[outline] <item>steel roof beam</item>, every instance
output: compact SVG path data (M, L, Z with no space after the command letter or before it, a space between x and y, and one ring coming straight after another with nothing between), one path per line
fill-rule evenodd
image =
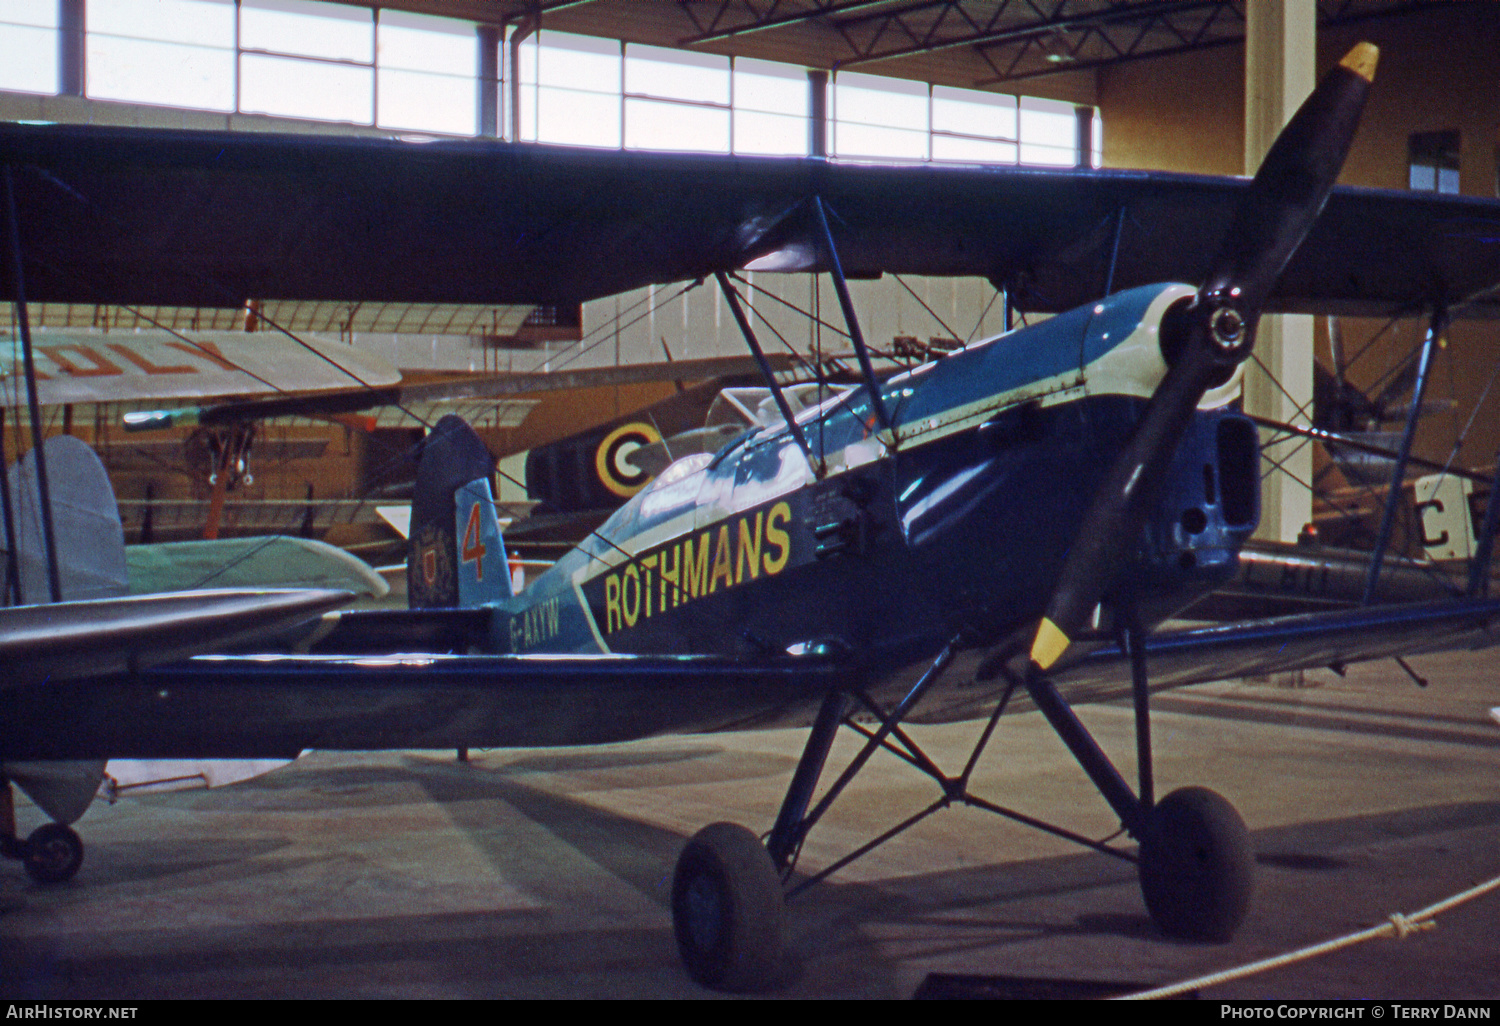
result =
M679 0L679 6L685 15L699 29L699 34L681 39L678 45L689 46L775 29L802 24L835 15L853 12L889 3L891 0L814 0L811 8L795 8L781 0L770 0L765 10L757 10L751 0L720 0L712 18L705 24L694 10L703 4L695 4L690 0ZM720 27L731 10L737 7L750 11L751 20L728 27ZM778 10L792 9L794 13L778 15Z
M1130 5L1119 4L1107 10L1068 14L1069 0L1059 0L1050 12L1044 12L1032 1L1027 4L1040 16L1039 20L999 27L998 20L1010 6L1008 1L983 20L973 17L968 6L974 0L933 0L926 3L856 21L841 23L836 26L857 56L839 62L842 67L914 56L962 46L999 45L1080 30L1123 23L1127 24L1161 16L1181 15L1219 6L1226 0L1183 0ZM954 12L974 30L968 34L935 41L932 37ZM914 43L909 46L878 52L873 49L893 23ZM849 34L853 26L879 22L863 52ZM936 10L937 16L930 28L920 33L909 26L910 16Z

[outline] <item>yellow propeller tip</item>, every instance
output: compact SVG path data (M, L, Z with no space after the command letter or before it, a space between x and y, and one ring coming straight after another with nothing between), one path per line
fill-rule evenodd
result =
M1043 617L1040 623L1030 653L1030 660L1042 670L1048 670L1071 644L1069 639L1049 618Z
M1379 48L1373 44L1366 42L1361 42L1353 47L1340 61L1340 65L1359 75L1367 81L1373 81L1379 56Z

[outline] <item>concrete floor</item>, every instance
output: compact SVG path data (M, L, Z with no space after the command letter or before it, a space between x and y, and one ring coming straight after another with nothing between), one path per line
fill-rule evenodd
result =
M709 997L678 968L666 902L672 865L684 840L705 823L727 818L763 831L771 823L803 738L796 732L658 739L614 748L477 752L466 766L444 752L310 755L269 775L224 789L131 798L93 808L77 826L89 850L78 878L56 889L33 886L16 863L0 864L0 994L12 999L216 997ZM1312 676L1302 689L1255 682L1206 686L1157 698L1157 789L1203 783L1233 800L1252 829L1260 870L1250 919L1230 945L1181 944L1162 938L1145 915L1131 866L971 809L945 811L788 905L791 962L785 996L908 998L931 972L1164 984L1308 945L1415 910L1500 874L1500 728L1487 714L1500 700L1492 654L1420 659L1431 686L1420 690L1392 663ZM1403 941L1384 940L1203 993L1202 997L1500 998L1500 892L1443 915L1438 929ZM979 793L1097 838L1118 825L1039 716L1004 720L975 780ZM936 797L930 782L881 755L807 842L801 868L819 868ZM1133 765L1130 710L1106 705L1082 713L1119 764ZM979 724L919 730L918 737L955 772ZM35 808L20 808L22 832L42 822Z

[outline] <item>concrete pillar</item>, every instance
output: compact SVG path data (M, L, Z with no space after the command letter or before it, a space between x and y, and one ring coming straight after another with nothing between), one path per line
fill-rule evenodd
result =
M807 73L809 92L808 96L809 156L820 157L828 157L828 92L829 76L826 70L809 69Z
M1093 131L1094 107L1075 106L1075 144L1076 150L1075 167L1084 169L1093 167L1093 150L1094 146Z
M1315 86L1316 0L1281 0L1275 3L1248 2L1246 40L1245 171L1253 175L1280 131ZM1310 416L1313 381L1313 318L1309 316L1269 316L1261 318L1254 357L1246 368L1245 405L1247 412L1283 421L1306 423ZM1287 472L1268 472L1263 482L1261 527L1256 536L1268 540L1295 541L1303 526L1312 520L1312 444L1295 439L1265 449L1263 470L1270 471L1273 460ZM1256 359L1270 372L1270 377L1256 365Z
M502 42L502 31L499 27L490 25L477 25L476 30L478 52L477 103L477 136L496 139L501 136L500 113L500 49Z
M61 95L82 97L85 93L86 83L85 61L86 57L85 36L86 27L85 14L85 0L58 0L59 26L59 91Z

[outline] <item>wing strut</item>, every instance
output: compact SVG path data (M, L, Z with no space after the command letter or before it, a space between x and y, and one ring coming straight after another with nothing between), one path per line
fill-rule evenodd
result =
M1145 659L1145 645L1146 633L1133 606L1128 613L1127 625L1122 638L1131 660L1133 701L1136 732L1139 802L1142 807L1148 809L1154 805L1154 778L1150 723L1149 684Z
M9 486L9 475L5 467L0 466L0 513L3 513L5 551L13 554L19 552L11 492ZM24 602L20 577L18 559L7 558L3 590L0 594L0 605L19 604ZM4 410L0 407L0 454L4 454Z
M815 475L820 479L825 475L821 461L815 460L801 426L796 421L771 367L744 311L738 294L731 285L723 271L716 271L715 276L746 342L752 352L771 391L780 412Z
M1138 798L1045 674L1033 666L1023 676L1001 665L1005 683L961 773L949 776L913 739L903 725L966 642L961 633L948 642L922 676L893 707L886 708L862 686L828 690L765 844L752 831L731 823L714 823L696 834L684 848L673 874L672 901L674 932L685 967L698 982L720 989L749 990L771 987L783 956L782 924L785 902L944 809L956 804L978 808L1136 865L1147 910L1164 933L1187 939L1226 941L1245 916L1252 886L1253 860L1245 825L1226 799L1202 787L1180 788L1154 801L1144 632L1128 603L1120 612L1132 669L1141 794ZM970 778L1012 696L1022 684L1139 845L1138 853L1090 838L991 801L970 791ZM793 877L804 840L875 752L883 749L932 779L940 792L927 804L844 856L805 876ZM864 743L813 807L817 786L840 725L859 733ZM873 729L854 720L861 711L879 723Z
M11 167L7 164L3 170L9 248L13 271L14 302L21 341L36 468L41 525L46 555L51 602L61 602L62 598L51 507L50 492L41 435L42 423L38 398L27 304L25 295L22 254Z
M1036 705L1133 837L1142 838L1149 808L1145 807L1044 672L1028 668L1024 682L1028 692Z
M1434 349L1439 339L1448 326L1447 308L1440 305L1434 309L1420 355L1416 379L1397 458L1394 464L1376 547L1373 553L1361 605L1369 605L1373 600L1382 564L1394 525L1394 516L1400 496L1417 422L1425 396Z
M823 245L831 266L831 274L842 311L870 395L872 407L881 429L891 432L893 445L895 440L893 425L885 408L879 385L874 373L867 346L854 309L840 261L829 227L821 196L815 196L812 201Z

